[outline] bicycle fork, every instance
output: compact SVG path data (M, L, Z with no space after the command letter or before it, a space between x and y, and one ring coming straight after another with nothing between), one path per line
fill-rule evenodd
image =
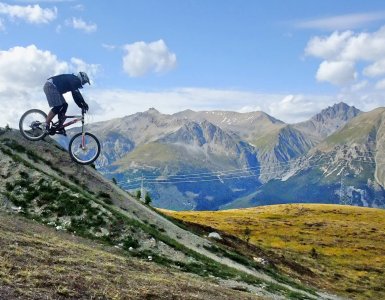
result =
M82 133L81 146L82 150L86 150L86 142L85 137L84 122L84 114L82 117Z

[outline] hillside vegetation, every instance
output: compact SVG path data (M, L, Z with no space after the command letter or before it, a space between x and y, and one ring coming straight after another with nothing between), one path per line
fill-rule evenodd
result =
M385 210L335 205L292 204L269 206L245 209L210 212L181 212L165 211L168 215L188 223L193 223L212 228L220 232L230 234L250 243L250 247L240 247L239 250L250 255L262 255L279 269L285 273L323 289L349 298L360 299L385 299Z
M44 141L32 142L23 139L18 131L0 129L0 299L59 299L63 298L82 299L202 299L254 299L259 297L279 299L330 299L329 297L279 274L271 274L260 265L234 253L230 250L219 252L212 242L178 226L101 175L91 166L81 166L71 161L68 154L59 145L49 138ZM188 284L193 286L190 294Z

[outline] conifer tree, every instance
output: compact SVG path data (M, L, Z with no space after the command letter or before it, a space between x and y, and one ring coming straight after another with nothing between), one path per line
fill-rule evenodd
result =
M152 201L151 197L149 193L146 193L145 198L145 204L148 205L152 202Z

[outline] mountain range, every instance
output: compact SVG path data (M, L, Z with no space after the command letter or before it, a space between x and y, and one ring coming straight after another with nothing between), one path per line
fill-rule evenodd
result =
M323 110L307 121L294 124L287 124L263 112L240 113L228 111L196 111L188 110L169 115L160 113L154 108L122 118L92 124L90 130L99 137L102 144L102 153L96 164L97 169L107 178L116 180L121 187L128 190L137 190L143 188L151 194L154 206L177 210L212 210L255 206L263 204L305 202L352 204L362 206L385 207L384 175L382 158L385 154L383 146L383 117L385 109L379 108L367 113L341 102Z

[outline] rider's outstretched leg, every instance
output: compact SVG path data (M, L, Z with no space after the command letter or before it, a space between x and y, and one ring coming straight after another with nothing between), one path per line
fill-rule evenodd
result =
M58 111L58 117L59 121L58 128L61 128L65 120L65 115L68 107L68 103L64 103L60 108Z
M57 126L56 131L58 134L62 134L65 136L66 136L66 132L64 127L63 125L66 118L65 116L68 106L67 102L66 104L65 102L61 107L59 111L58 112L58 118L59 122Z

